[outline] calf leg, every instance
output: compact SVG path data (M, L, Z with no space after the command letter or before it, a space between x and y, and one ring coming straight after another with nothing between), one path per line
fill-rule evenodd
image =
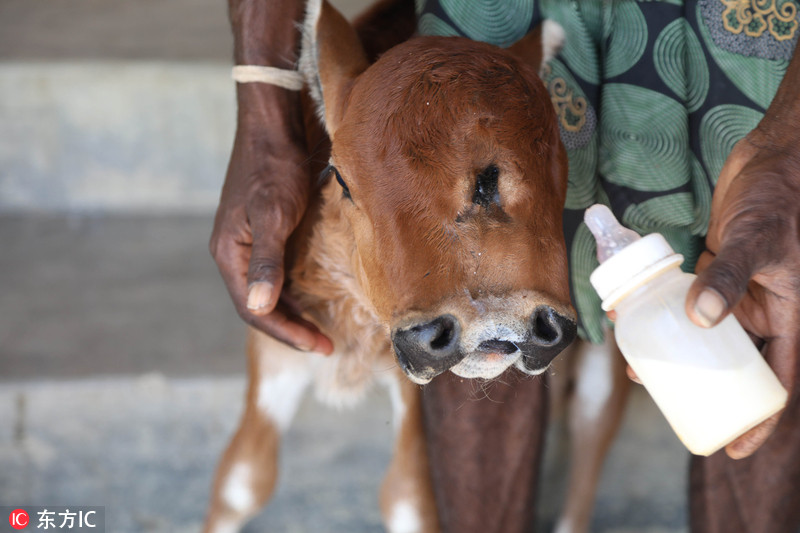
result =
M604 345L596 345L583 341L578 341L573 354L575 367L575 387L568 414L568 421L570 429L570 472L566 500L561 517L555 529L556 533L582 533L588 531L596 492L605 457L618 429L623 416L630 385L625 370L625 362L613 339L613 334L607 332Z
M396 436L394 454L381 488L380 502L382 512L388 533L433 533L439 531L435 502L432 490L424 431L422 424L421 399L420 388L412 383L398 371L381 379L389 392L392 403Z
M295 361L305 356L296 352L280 353L289 349L284 347L276 353L261 352L259 339L252 334L249 352L249 382L244 413L237 430L220 461L212 488L211 501L204 529L206 533L225 533L238 531L247 520L257 513L273 494L277 476L278 454L281 432L288 428L304 391L310 381L311 376L308 368L298 366L266 365L268 359L288 358Z

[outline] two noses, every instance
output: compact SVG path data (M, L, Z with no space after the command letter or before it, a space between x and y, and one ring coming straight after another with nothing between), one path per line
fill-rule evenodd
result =
M422 379L430 379L454 366L467 356L476 353L511 355L519 349L526 368L531 371L542 370L576 337L575 319L563 315L548 305L539 305L524 321L524 333L507 339L502 336L486 338L470 349L463 347L463 326L453 314L444 314L430 320L395 329L392 333L392 341L399 363L407 373Z

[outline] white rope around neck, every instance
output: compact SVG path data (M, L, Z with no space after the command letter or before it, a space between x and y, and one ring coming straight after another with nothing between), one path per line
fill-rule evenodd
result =
M237 65L232 68L232 77L236 82L243 83L253 83L251 82L266 83L294 91L298 91L302 89L304 85L304 78L302 74L295 70L280 69L275 67L254 65Z

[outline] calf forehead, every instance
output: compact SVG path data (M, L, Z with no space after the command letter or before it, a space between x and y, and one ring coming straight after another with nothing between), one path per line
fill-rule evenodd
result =
M390 199L395 204L405 196L416 196L422 191L446 189L466 195L468 184L462 181L492 163L501 163L519 176L536 177L544 173L556 124L548 94L532 68L521 63L505 51L489 45L460 38L419 37L392 49L358 78L349 99L342 123L334 140L334 153L337 164L344 166L365 194L380 200L391 189Z
M351 94L343 119L343 126L380 159L401 156L420 162L440 159L444 155L468 148L475 151L474 143L465 142L480 128L490 130L495 141L519 152L521 157L544 138L555 125L549 95L531 67L518 61L506 51L462 38L420 37L393 48L358 78Z

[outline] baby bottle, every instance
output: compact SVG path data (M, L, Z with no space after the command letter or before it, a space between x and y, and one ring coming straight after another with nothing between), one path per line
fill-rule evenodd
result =
M687 293L696 276L682 272L679 267L683 260L659 233L643 237L620 225L607 207L598 204L585 211L585 222L595 237L600 265L591 275L590 281L602 299L602 309L616 311L615 335L619 348L680 439L691 452L698 455L710 455L783 408L787 400L787 393L734 316L730 315L713 328L701 328L689 320L684 308Z

